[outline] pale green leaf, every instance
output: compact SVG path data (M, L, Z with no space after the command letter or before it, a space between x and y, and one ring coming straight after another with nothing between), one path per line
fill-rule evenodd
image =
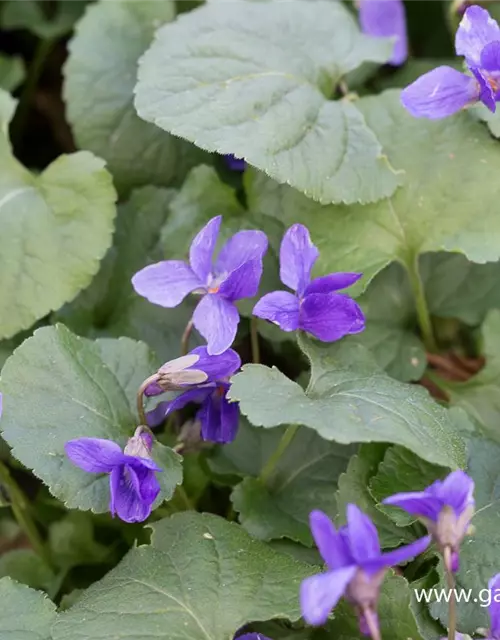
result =
M140 61L135 104L140 117L207 150L242 157L281 183L288 183L320 202L371 202L392 194L403 179L391 166L378 141L355 104L347 100L329 101L341 77L365 61L385 62L390 56L392 44L389 40L361 35L354 19L340 3L319 0L305 3L227 3L206 5L159 29L153 44Z
M6 91L12 91L18 87L23 82L25 75L25 68L21 57L0 55L0 87Z
M0 308L0 338L10 337L73 298L78 292L89 284L112 240L116 196L109 173L104 169L104 162L87 151L61 156L39 175L30 174L13 156L7 134L7 129L15 107L15 102L6 92L0 92L0 222L2 229L0 241L0 254L2 258L2 268L0 272L0 290L2 294L2 304Z
M105 159L120 191L147 184L168 185L176 178L181 179L189 167L201 160L202 154L194 148L138 118L133 107L133 89L136 79L137 60L152 41L154 32L160 25L173 19L175 15L175 3L171 0L133 0L125 2L101 1L87 8L85 15L77 26L75 35L69 45L69 57L64 69L65 82L64 94L69 122L72 126L79 146L91 150Z
M42 592L34 590L24 585L15 582L9 578L0 578L0 598L2 605L0 612L0 628L3 640L52 640L51 628L56 616L56 607Z
M280 458L266 484L257 478L270 456L275 450L284 433L284 427L270 430L253 427L242 419L236 440L220 449L211 465L216 470L247 476L234 490L231 499L242 524L253 536L264 540L287 537L311 547L312 539L309 527L309 512L314 509L320 509L333 518L336 514L335 490L339 475L346 469L349 458L358 448L351 446L344 446L326 442L311 429L300 428Z
M271 369L261 365L245 365L242 372L233 377L229 394L232 399L240 401L240 409L255 426L275 427L284 424L300 424L316 430L323 438L343 444L358 442L385 442L403 445L427 461L454 468L464 463L464 445L445 409L439 406L423 388L398 382L381 371L365 348L348 340L325 346L303 336L302 347L312 364L311 380L307 392L275 368Z
M53 629L53 640L74 640L76 635L91 640L126 636L135 640L147 640L167 634L170 640L231 640L238 629L247 622L278 617L298 619L300 615L298 593L300 582L317 569L273 550L263 543L253 539L238 525L209 514L202 515L190 512L177 515L154 523L152 545L132 549L121 563L102 580L88 589L68 611L61 613Z
M65 455L64 444L73 438L88 437L112 439L123 447L138 425L133 402L137 388L135 384L152 374L156 366L146 345L122 337L118 342L102 341L93 342L75 335L62 325L38 330L16 350L3 367L0 387L3 395L3 412L0 422L3 437L12 448L14 456L43 480L53 495L66 503L69 507L100 512L108 512L109 496L109 479L107 475L89 474L74 466ZM163 489L158 500L170 499L177 484L181 482L182 474L179 456L171 450L157 442L151 455L164 470L157 477Z
M250 210L278 218L285 226L300 221L309 228L313 240L321 252L317 267L318 275L338 271L356 271L365 274L359 289L390 262L397 260L413 272L420 253L443 250L464 253L471 261L481 263L498 260L500 256L500 219L498 212L497 177L500 171L500 156L497 143L482 126L465 113L437 121L412 118L401 105L398 91L387 91L378 96L360 99L356 104L381 142L392 163L406 170L405 184L392 197L374 204L363 206L321 206L287 186L279 185L262 174L249 171L246 177L247 192ZM481 215L471 215L477 208L479 200L481 204Z

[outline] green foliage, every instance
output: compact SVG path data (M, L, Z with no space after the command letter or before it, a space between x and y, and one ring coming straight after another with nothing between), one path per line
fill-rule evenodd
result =
M132 549L124 560L101 581L87 591L67 612L60 614L53 630L53 640L70 640L77 634L96 639L103 634L128 635L137 640L145 640L161 629L168 629L171 638L189 637L195 640L212 640L229 639L246 621L282 617L299 619L297 592L299 581L314 571L311 566L296 561L251 538L241 527L213 515L186 513L154 523L151 546ZM118 589L121 597L115 597Z
M342 76L367 61L384 62L389 58L391 42L363 36L346 9L339 3L316 1L307 4L295 3L287 7L287 29L282 30L283 8L277 3L209 4L160 29L152 46L141 60L135 103L140 117L207 150L243 157L281 183L287 182L320 202L371 202L392 194L401 182L401 175L392 168L380 144L355 104L347 100L329 100Z
M155 367L155 360L146 345L127 339L90 341L73 334L62 325L38 330L16 350L3 367L0 388L5 400L1 425L3 437L12 448L15 457L44 481L53 495L66 503L68 507L101 513L109 510L109 478L105 475L89 475L73 465L65 455L64 443L73 438L90 437L111 439L124 446L138 424L135 412L135 392L142 380L146 378ZM157 475L163 490L158 500L170 499L177 484L181 483L182 473L179 457L169 448L156 442L152 455L164 471ZM49 354L50 376L47 376L47 354ZM24 402L27 388L30 395L30 402Z
M2 607L0 615L0 629L5 640L52 640L51 627L56 616L56 607L44 594L17 583L6 577L0 579L0 596L2 603Z
M301 344L312 365L311 379L306 392L278 370L260 365L245 365L241 373L234 377L229 397L240 402L241 410L255 426L274 427L283 424L300 424L316 430L323 438L343 444L358 442L389 442L402 445L428 461L450 467L460 466L464 461L464 445L445 409L438 406L423 389L397 382L381 371L364 348L347 340L337 345L325 346L303 337Z
M0 218L2 226L0 245L3 266L0 275L0 289L2 293L2 306L0 310L0 338L7 338L31 326L34 322L72 298L87 285L98 269L99 262L111 243L115 213L114 203L116 196L109 173L105 170L103 161L86 151L60 157L39 175L35 176L23 167L12 154L7 131L16 103L6 92L0 92L0 160L2 167L2 177L0 181Z

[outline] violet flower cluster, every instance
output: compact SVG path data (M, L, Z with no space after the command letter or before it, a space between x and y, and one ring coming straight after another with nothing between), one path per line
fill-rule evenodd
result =
M456 33L455 46L457 55L464 56L470 75L447 66L440 66L422 76L401 92L401 102L411 115L431 119L439 119L447 117L478 102L482 102L492 112L496 112L496 104L500 99L500 29L498 24L485 9L478 6L471 6L466 9Z
M421 519L428 528L428 535L408 545L386 553L382 553L377 531L372 521L353 504L347 505L347 524L337 531L328 517L320 511L313 511L310 515L311 532L327 568L327 572L307 578L301 585L300 599L303 616L310 625L321 625L325 623L331 611L342 596L354 606L359 618L361 632L374 638L380 638L377 615L377 605L381 585L385 574L389 568L406 562L424 551L432 539L443 556L446 569L450 574L458 571L460 544L468 532L475 505L473 496L474 486L473 480L462 470L450 473L443 481L438 480L421 492L401 493L385 499L382 503L401 507ZM500 639L500 611L500 603L490 612L492 619L491 639ZM499 573L490 583L500 583Z
M359 0L358 6L359 10L359 18L361 29L366 34L375 37L390 37L395 38L395 42L393 52L388 64L394 66L400 66L405 62L408 56L408 43L406 27L406 15L403 0Z

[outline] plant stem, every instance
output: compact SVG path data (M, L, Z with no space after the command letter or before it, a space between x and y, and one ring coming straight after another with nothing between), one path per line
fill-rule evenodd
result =
M298 429L299 425L292 425L287 427L275 451L271 455L264 466L259 476L260 481L264 484L266 484L271 476L280 458L293 439Z
M436 352L437 348L429 312L427 305L423 284L420 275L418 265L418 258L415 257L408 265L408 269L411 287L414 295L417 315L419 326L422 334L422 338L427 351L432 352Z
M252 349L252 363L256 364L260 363L260 351L258 331L258 318L253 316L250 321L251 351Z
M26 119L33 97L35 91L46 61L55 43L54 39L41 39L37 46L34 57L29 67L29 72L21 95L19 101L13 124L13 138L18 140L22 137Z
M364 608L363 613L372 640L381 640L380 630L378 626L376 618L373 612L370 608Z
M448 640L455 640L456 628L456 611L455 588L455 583L453 573L451 569L451 550L448 545L444 550L444 560L445 570L448 587L450 591L449 604L448 636Z
M179 497L185 508L185 510L194 510L194 507L185 490L182 485L178 485L176 489L176 493Z
M181 357L187 354L189 350L189 340L193 327L193 322L191 319L187 324L184 330L181 340Z
M7 466L0 462L0 482L7 490L12 511L20 527L30 541L32 547L39 556L45 561L47 565L51 566L51 561L48 552L36 526L29 512L29 505L24 494L19 487L12 476Z
M147 426L147 421L144 410L143 397L146 388L151 384L155 382L158 378L158 374L156 373L144 380L140 386L137 393L137 409L139 420L140 425Z

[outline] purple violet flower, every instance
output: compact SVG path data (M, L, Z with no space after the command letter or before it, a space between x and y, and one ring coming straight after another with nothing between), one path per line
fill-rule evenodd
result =
M456 53L463 56L472 75L468 75L446 66L440 66L422 76L403 90L401 94L401 102L411 115L431 119L445 118L480 101L493 113L496 109L496 103L500 98L500 27L486 10L478 6L470 6L465 12L456 33L455 44Z
M488 609L490 620L490 626L487 632L487 636L486 640L500 640L500 603L497 599L498 595L500 592L500 573L498 573L490 579L488 583L488 589L490 594L493 594Z
M188 354L198 356L196 363L196 369L206 374L206 381L201 384L192 386L172 400L162 402L153 410L146 414L149 426L154 427L160 424L170 412L181 409L189 403L193 402L201 405L196 417L201 422L201 435L203 440L221 443L231 442L236 436L239 420L239 407L238 403L228 401L226 396L230 386L228 379L241 367L241 360L239 356L234 350L230 349L219 355L210 355L205 347L197 347ZM146 389L146 394L152 396L164 391L154 383Z
M406 27L406 16L403 0L360 0L359 5L359 20L362 31L366 34L375 37L395 37L396 41L394 45L393 53L389 63L394 66L400 66L405 62L408 56L408 45Z
M473 495L474 489L474 482L463 470L457 470L448 475L443 481L438 480L421 492L412 492L396 494L385 499L382 503L399 507L411 514L419 517L427 527L443 556L447 547L450 552L450 566L446 569L456 572L459 567L459 546L469 530L470 522L474 512L475 504Z
M347 504L347 524L337 531L328 516L320 511L313 511L310 515L310 527L317 547L327 566L327 572L309 577L301 583L300 600L303 617L310 625L321 625L326 622L330 612L342 596L355 606L359 616L361 633L370 636L370 627L379 627L376 612L380 587L385 574L389 567L403 563L423 552L429 544L431 537L427 536L407 545L387 553L382 553L376 528L371 520L355 504Z
M214 264L213 257L222 217L218 216L211 219L192 241L189 254L189 264L179 260L169 260L150 265L141 270L132 277L132 284L137 293L155 304L168 308L177 307L189 293L195 292L203 296L193 314L193 325L206 340L208 353L214 355L220 354L230 347L235 337L239 320L239 314L234 302L242 298L252 297L257 294L263 267L262 261L268 245L266 236L262 231L248 230L238 232L225 243Z
M235 157L233 154L228 154L223 156L225 162L229 169L236 172L243 172L246 167L246 162L244 159Z
M348 334L354 334L363 331L365 324L364 316L358 304L346 295L335 292L353 285L363 275L356 273L334 273L311 280L311 272L314 264L319 256L319 251L312 242L307 228L300 224L294 224L285 234L281 243L280 258L280 280L297 293L293 294L283 291L277 291L264 295L254 308L253 314L276 324L284 331L288 332L300 329L308 332L320 340L326 342L335 341Z
M152 459L150 453L153 441L152 436L141 426L136 429L134 436L130 438L123 452L118 444L110 440L84 437L68 441L65 445L66 454L73 464L89 473L108 473L110 477L110 510L113 517L117 515L122 520L129 523L141 522L148 518L152 510L152 506L160 491L160 486L154 472L163 471Z
M270 640L269 638L259 633L251 632L253 633L248 633L241 636L235 637L234 640Z

